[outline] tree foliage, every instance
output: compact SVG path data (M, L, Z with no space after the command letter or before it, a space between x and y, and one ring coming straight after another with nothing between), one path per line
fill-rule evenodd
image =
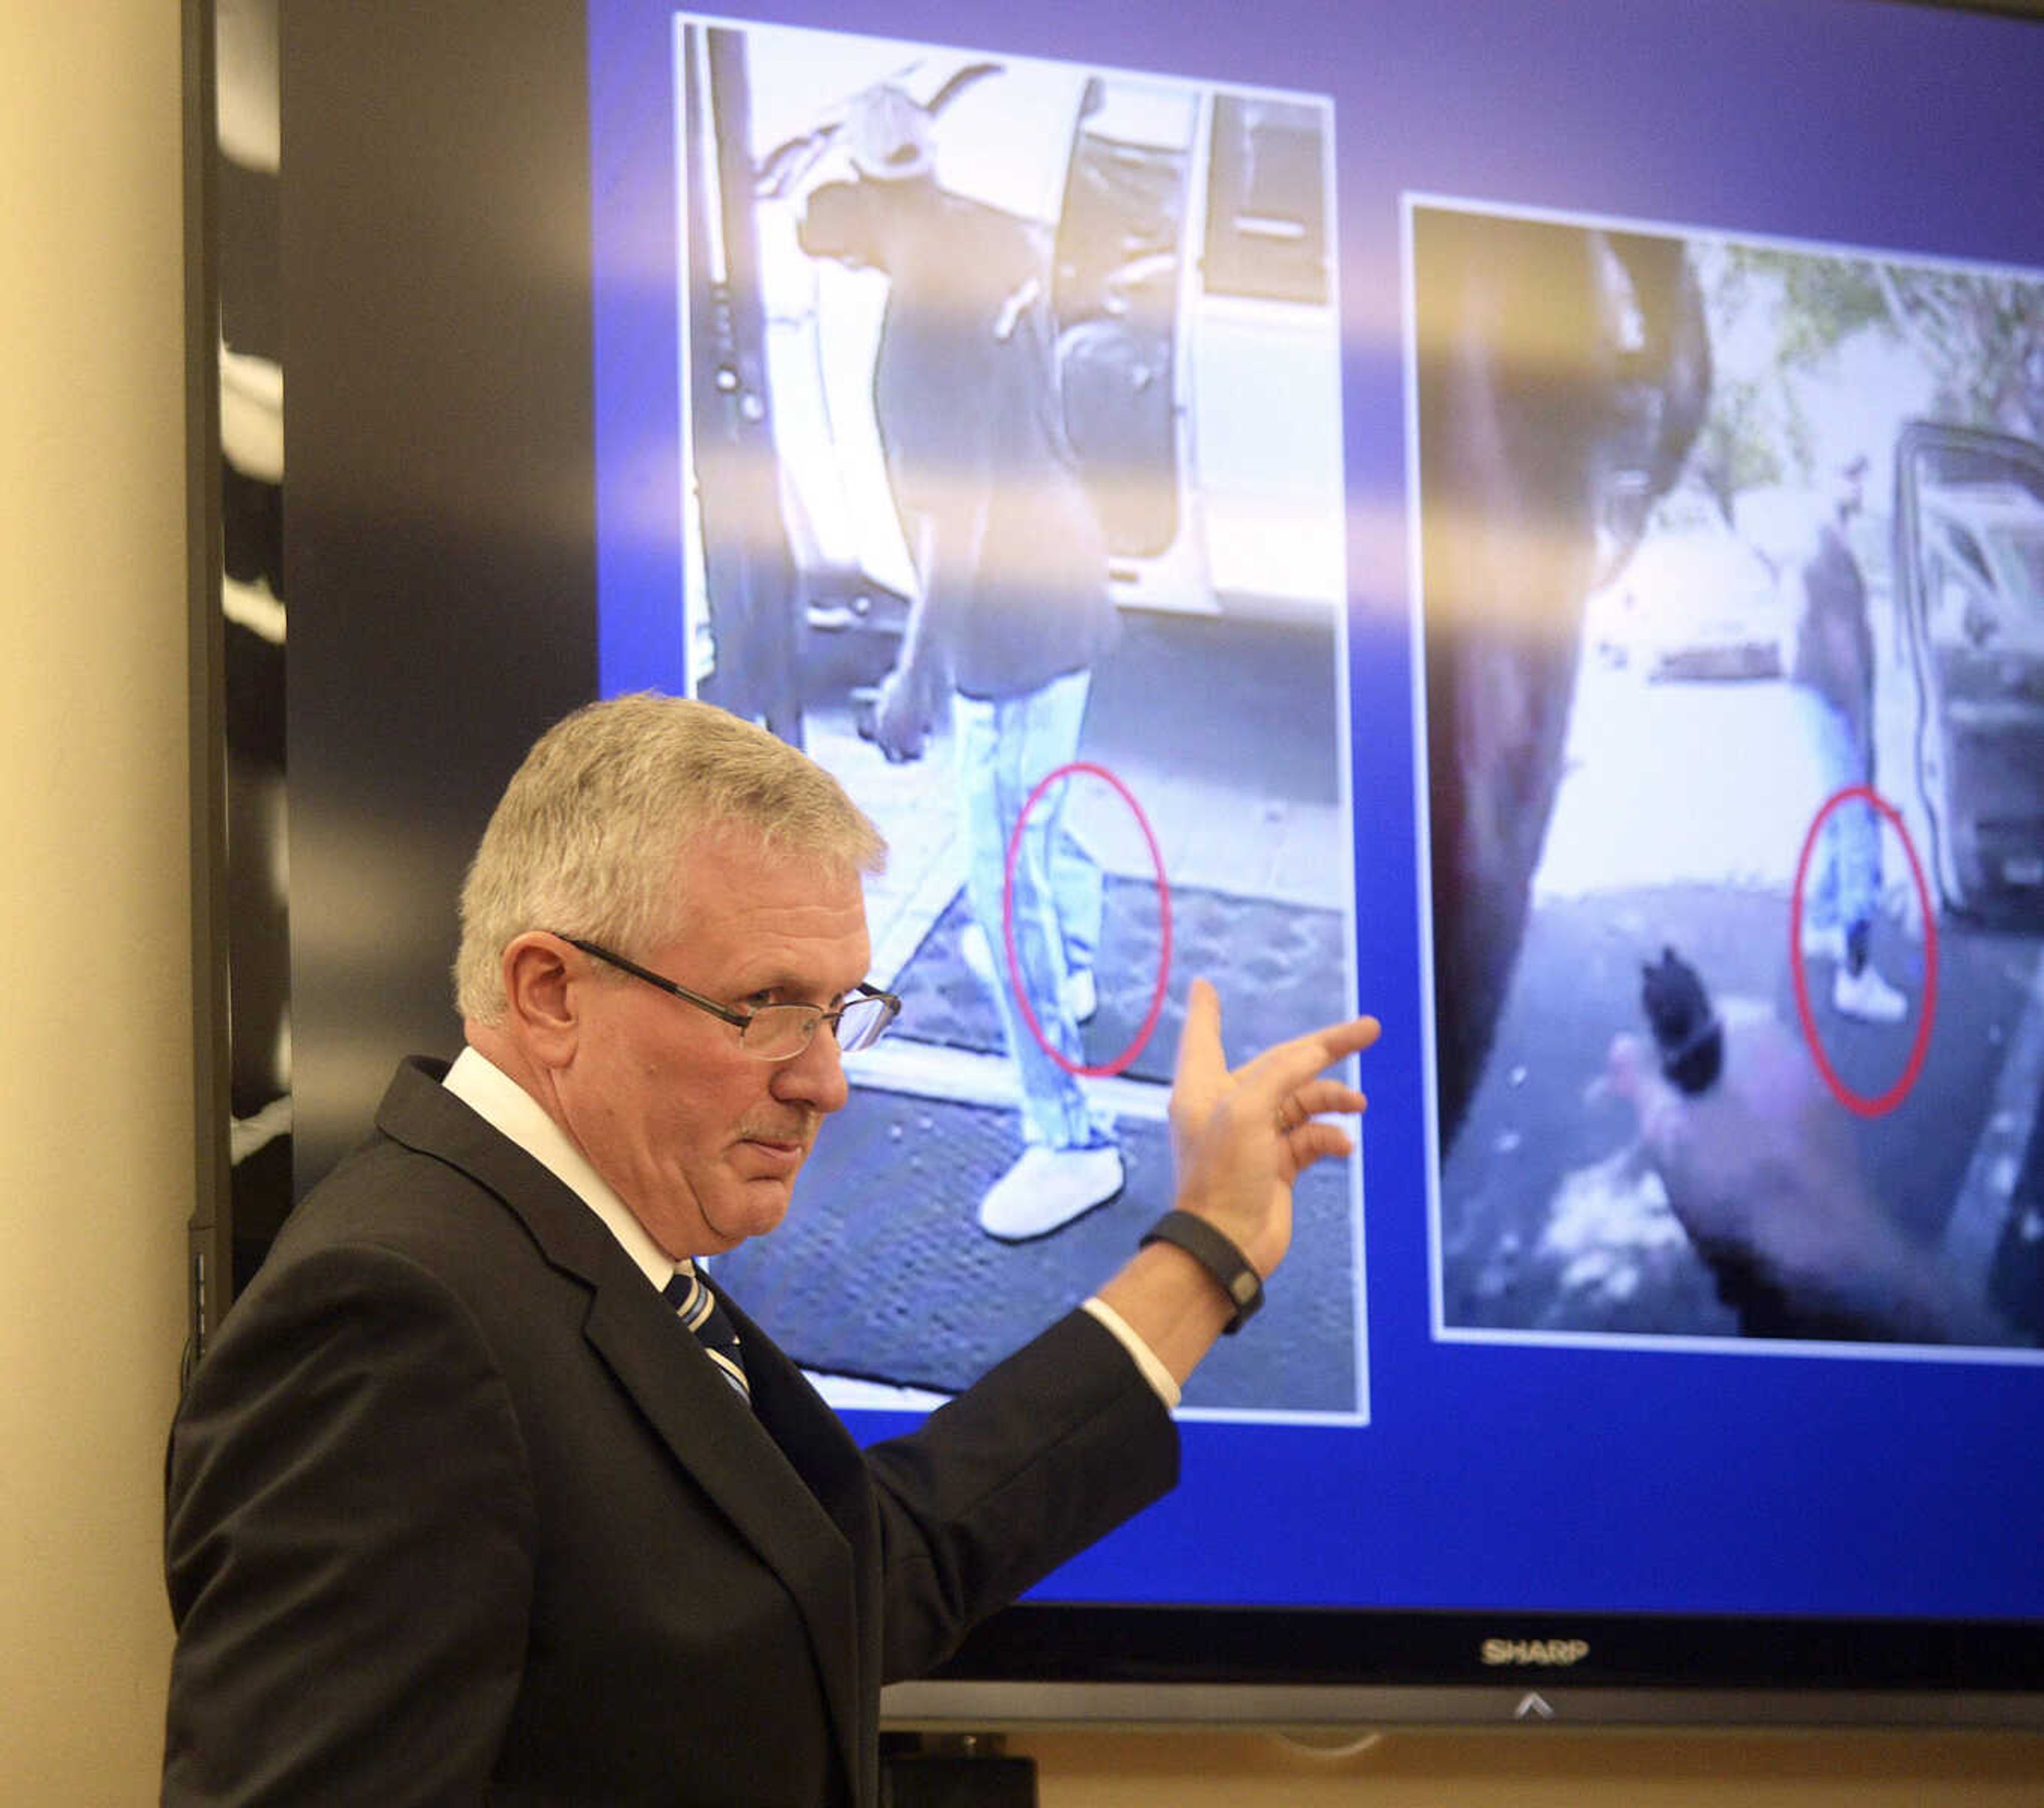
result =
M1785 371L1808 372L1821 368L1850 337L1868 329L1881 333L1915 355L1935 384L1938 414L1953 423L2044 439L2044 283L2013 272L1984 268L1911 265L1885 260L1826 257L1758 248L1730 246L1721 254L1719 298L1734 310L1748 302L1758 287L1770 289L1777 310L1778 356Z
M1913 268L1883 263L1872 266L1888 320L1899 336L1918 351L1938 383L1941 407L1956 422L2044 440L2044 283L2000 271Z

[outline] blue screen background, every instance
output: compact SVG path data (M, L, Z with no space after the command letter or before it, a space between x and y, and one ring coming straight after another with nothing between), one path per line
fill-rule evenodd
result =
M1414 829L1415 730L1406 548L1351 525L1350 649L1361 999L1387 1026L1365 1074L1371 1422L1357 1429L1188 1423L1179 1491L1056 1576L1040 1595L1069 1600L1779 1614L2044 1618L2036 1528L2044 1522L2044 1369L2015 1364L1443 1344L1430 1333L1421 959ZM962 13L932 0L836 0L728 14L1332 96L1335 113L1347 485L1351 522L1402 522L1407 508L1400 255L1401 197L1409 191L1692 229L2044 267L2044 31L2018 21L1858 0L1570 0L1552 5L1269 0L1254 9L1158 1ZM592 0L590 44L595 238L600 666L605 693L676 681L682 660L678 386L644 379L678 368L670 9L645 0ZM898 1428L882 1415L859 1415L862 1437Z

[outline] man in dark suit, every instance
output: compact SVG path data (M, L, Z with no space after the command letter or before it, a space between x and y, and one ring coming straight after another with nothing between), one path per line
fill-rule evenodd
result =
M882 858L880 838L828 775L764 732L704 706L645 696L591 706L542 738L499 803L465 884L457 987L468 1046L451 1067L407 1062L386 1094L374 1136L297 1211L194 1377L171 1438L166 1562L179 1636L171 1678L163 1795L167 1802L875 1803L879 1687L936 1663L971 1625L1171 1485L1176 1387L1286 1252L1296 1176L1350 1144L1318 1114L1360 1110L1361 1094L1324 1071L1375 1039L1367 1018L1297 1040L1229 1071L1211 988L1195 987L1173 1098L1181 1213L1093 1298L907 1437L861 1453L793 1366L734 1305L701 1289L694 1263L776 1226L819 1125L847 1094L840 1054L879 1033L896 1006L863 984L869 952L860 880Z

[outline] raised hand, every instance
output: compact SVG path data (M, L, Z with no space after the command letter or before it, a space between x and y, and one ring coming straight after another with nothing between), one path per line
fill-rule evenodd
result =
M1329 1025L1275 1045L1231 1070L1222 1052L1220 1001L1210 983L1196 979L1191 989L1177 1059L1170 1113L1179 1207L1206 1218L1232 1241L1260 1274L1267 1276L1284 1260L1292 1237L1292 1189L1299 1175L1320 1160L1349 1156L1355 1145L1347 1132L1323 1115L1359 1114L1367 1105L1363 1092L1325 1070L1374 1044L1381 1031L1377 1018L1362 1016Z

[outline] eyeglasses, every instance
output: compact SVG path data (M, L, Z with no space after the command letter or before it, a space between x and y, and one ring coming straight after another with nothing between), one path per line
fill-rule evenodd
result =
M902 1001L897 996L862 983L836 1010L806 1004L770 1004L748 1012L731 1009L591 941L570 935L559 938L586 954L738 1028L740 1046L757 1059L774 1062L792 1060L809 1047L820 1026L830 1025L840 1052L851 1053L874 1045L901 1010Z

